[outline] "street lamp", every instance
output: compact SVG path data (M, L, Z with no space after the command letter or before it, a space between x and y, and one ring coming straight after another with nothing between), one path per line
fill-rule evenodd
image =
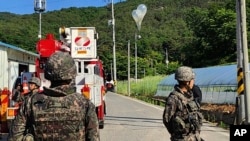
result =
M142 21L147 11L147 7L143 4L140 4L137 8L137 9L132 11L132 16L135 21L137 26L138 32L140 32L141 26ZM139 39L142 37L139 35L137 35L137 30L135 33L135 79L137 83L137 39Z
M46 5L46 0L34 0L34 11L39 13L39 32L38 37L40 40L42 36L41 33L41 13L45 11Z

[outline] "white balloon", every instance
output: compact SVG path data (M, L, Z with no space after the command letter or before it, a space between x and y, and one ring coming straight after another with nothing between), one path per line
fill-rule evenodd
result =
M139 14L138 11L138 10L133 10L132 12L132 16L136 23L138 29L140 32L141 26L142 19L139 17L140 12Z
M140 4L137 8L137 9L132 11L132 16L136 23L138 29L140 32L141 26L141 24L144 17L147 11L147 7L143 4Z
M132 16L136 23L140 20L140 19L137 13L137 10L133 10L132 12Z
M136 23L138 29L140 32L141 26L142 21L140 19L140 21Z
M143 19L147 11L147 9L146 5L142 4L140 4L137 8L137 10L140 12L137 12L141 14L138 16L142 17L140 18Z

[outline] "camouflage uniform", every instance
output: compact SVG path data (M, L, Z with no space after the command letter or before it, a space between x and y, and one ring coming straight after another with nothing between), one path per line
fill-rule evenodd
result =
M200 129L202 120L202 116L200 112L197 113L199 113L198 117L199 121L193 121L193 119L191 119L191 114L190 109L187 108L187 103L196 103L194 104L197 108L198 111L199 105L199 104L194 101L194 99L193 94L191 90L187 88L187 92L183 92L179 86L180 85L175 85L174 89L167 98L166 100L165 107L163 115L163 122L168 131L171 135L171 141L201 141L200 134ZM175 74L175 79L179 81L189 81L193 79L192 73L192 69L188 67L182 67L178 68Z
M30 90L31 91L25 94L21 94L20 92L20 96L16 98L18 99L15 101L21 104L24 100L25 102L25 99L39 92L39 88L41 85L41 80L40 79L36 77L32 77L29 81L28 83L31 84L29 83L33 83L37 86L35 87L37 88Z
M40 78L34 77L32 77L28 82L29 84L33 83L34 84L39 88L41 86L41 82Z
M14 90L13 89L13 93L12 100L15 102L17 102L18 99L21 95L21 86L20 82Z
M45 78L52 82L51 88L43 87L43 92L39 94L36 94L25 100L25 102L21 107L19 112L14 121L11 131L10 141L24 141L22 140L30 141L34 140L39 141L99 141L99 128L97 116L95 110L95 105L91 101L84 98L81 93L76 93L76 91L74 83L74 79L76 75L76 67L74 61L68 53L56 52L49 58L45 65ZM58 106L64 106L64 109L60 109L56 108ZM70 111L66 113L65 111ZM62 121L64 122L57 122Z

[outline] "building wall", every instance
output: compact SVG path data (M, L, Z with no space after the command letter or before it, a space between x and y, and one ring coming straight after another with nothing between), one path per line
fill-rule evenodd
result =
M7 74L8 70L8 61L6 48L0 46L0 89L3 89L4 87L8 87L8 72Z
M34 72L35 72L35 60L38 55L22 49L0 42L0 83L0 87L2 90L5 86L6 87L10 90L12 90L14 82L20 74L21 73L19 72L24 70L20 70L21 67L19 66L23 66L28 69L24 71Z

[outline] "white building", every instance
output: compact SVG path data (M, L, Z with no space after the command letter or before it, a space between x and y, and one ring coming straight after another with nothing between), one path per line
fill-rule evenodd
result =
M31 52L25 50L15 46L1 42L0 43L0 89L2 89L5 87L6 87L11 91L17 78L21 75L21 73L25 71L28 72L35 72L35 61L38 56L38 54Z

